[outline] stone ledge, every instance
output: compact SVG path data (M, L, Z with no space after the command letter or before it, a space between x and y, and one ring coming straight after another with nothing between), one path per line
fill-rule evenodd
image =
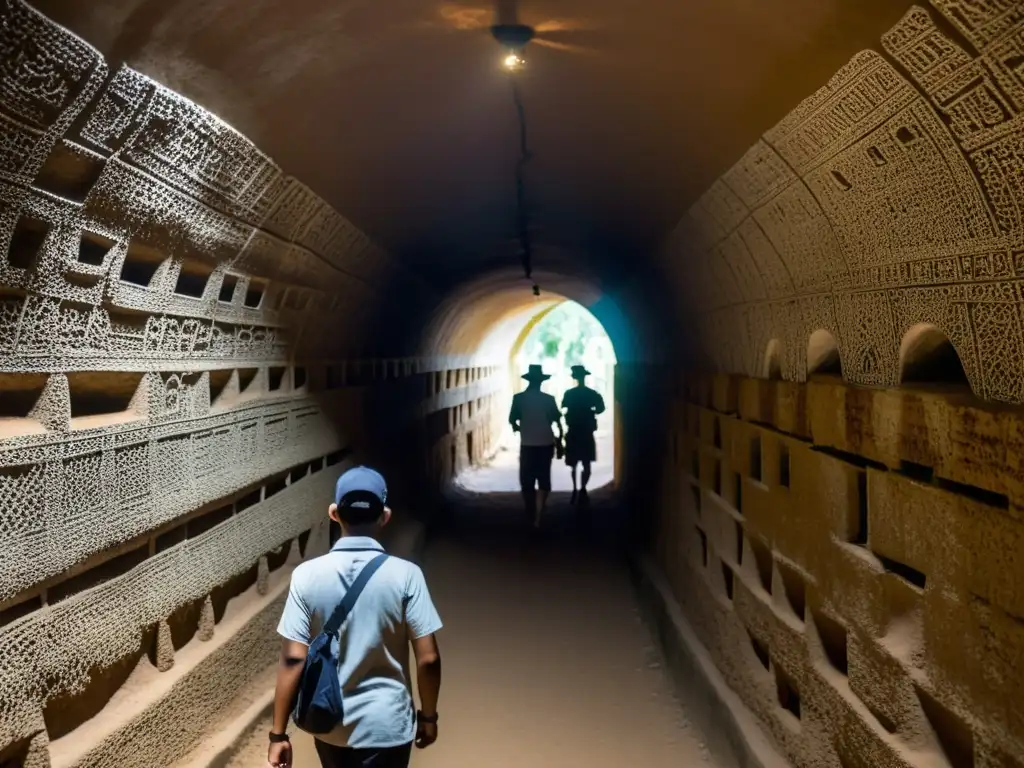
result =
M244 740L260 721L273 714L274 694L273 683L250 706L235 718L224 724L216 736L206 742L200 750L192 754L186 763L180 764L182 768L186 765L198 768L226 768Z
M48 745L51 768L143 768L166 763L176 750L187 749L210 733L209 718L216 713L235 712L249 702L224 696L225 688L238 687L248 692L277 654L278 646L265 640L276 625L283 608L295 561L271 574L267 594L261 595L256 584L232 602L209 642L195 638L176 652L174 666L166 672L159 672L143 659L126 685L119 690L96 719Z
M728 686L681 611L663 577L649 557L645 555L631 559L631 570L642 613L664 656L678 696L683 702L690 719L704 735L709 751L721 765L731 768L791 768L791 764L780 755L759 726L753 714Z

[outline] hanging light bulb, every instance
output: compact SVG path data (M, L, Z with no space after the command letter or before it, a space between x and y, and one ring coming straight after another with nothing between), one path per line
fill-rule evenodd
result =
M503 64L506 69L510 71L516 71L522 68L525 64L525 60L516 52L512 51L505 56L503 60Z
M519 24L499 24L491 28L492 34L498 42L506 48L506 54L503 59L503 67L510 71L516 71L524 67L525 61L520 54L521 50L535 36L532 28Z

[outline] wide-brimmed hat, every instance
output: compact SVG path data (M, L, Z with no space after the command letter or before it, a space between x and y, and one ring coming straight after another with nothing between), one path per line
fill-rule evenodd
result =
M523 374L522 378L528 381L544 381L550 379L550 375L544 373L541 365L530 365L527 373Z
M582 365L575 365L571 367L571 374L572 378L577 379L587 376L591 375L591 372Z

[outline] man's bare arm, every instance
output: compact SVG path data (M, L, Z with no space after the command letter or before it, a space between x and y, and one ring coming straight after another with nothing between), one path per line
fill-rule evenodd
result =
M553 398L552 399L552 403L554 407L551 412L550 417L552 421L555 425L557 430L559 440L563 440L564 434L562 419L562 415Z
M519 431L520 427L520 416L518 402L514 397L512 403L510 410L509 417L509 423L512 427L514 431Z
M277 675L273 719L273 729L275 733L286 733L288 726L289 718L297 697L301 677L308 650L307 645L291 640L283 640Z
M431 717L437 713L437 707L441 682L441 658L435 634L430 634L413 640L412 645L417 667L417 684L420 700L420 708L424 715Z

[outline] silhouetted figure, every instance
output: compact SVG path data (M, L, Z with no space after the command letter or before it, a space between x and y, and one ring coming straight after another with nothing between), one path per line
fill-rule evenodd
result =
M562 408L566 411L565 463L571 468L573 489L570 503L576 503L578 497L581 502L587 500L587 485L591 476L591 465L596 459L596 448L595 433L597 429L596 417L605 411L605 404L602 397L597 391L585 386L585 377L591 374L583 365L576 365L571 368L571 375L578 384L563 395ZM579 493L577 491L577 464L582 464Z
M301 563L294 571L277 633L283 637L267 763L272 768L292 768L292 751L287 730L290 720L314 735L316 751L324 768L354 768L358 766L405 768L409 763L412 746L427 747L437 739L437 703L441 679L440 656L435 634L442 626L419 565L385 554L378 538L391 516L384 477L368 467L354 467L337 480L334 501L327 510L331 520L341 526L342 536L326 555ZM415 657L421 710L415 711L407 660L410 643Z
M513 395L509 418L513 431L520 434L520 485L527 511L533 515L535 528L539 528L551 489L551 467L556 447L556 440L551 424L557 425L557 443L560 447L563 434L560 413L555 398L541 390L541 383L551 377L544 374L540 365L530 365L527 373L521 376L530 383L525 391Z

